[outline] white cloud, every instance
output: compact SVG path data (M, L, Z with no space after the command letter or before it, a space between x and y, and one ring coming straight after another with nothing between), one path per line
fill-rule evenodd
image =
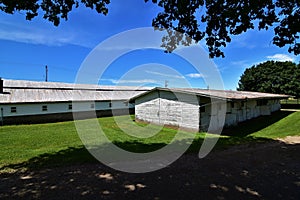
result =
M26 24L30 22L19 23L17 22L7 22L3 20L0 20L0 27L1 25L0 34L0 39L32 44L38 44L50 46L57 46L68 45L68 44L81 46L86 47L91 46L86 42L81 39L83 37L79 37L78 32L73 31L64 29L59 27L53 27L52 24L49 28L46 23L39 26L30 24Z
M231 37L232 41L230 42L228 46L235 48L242 48L249 49L253 49L259 46L260 44L256 42L252 42L255 40L253 38L256 36L257 32L258 31L252 30L248 30L247 32L239 35L235 35Z
M244 66L249 64L249 61L245 60L240 60L236 61L232 61L231 64L237 66Z
M127 84L125 83L132 84L140 84L155 83L159 83L159 81L152 79L140 79L126 80L120 79L122 80L114 79L102 79L99 81L108 81L114 84L125 84L123 83Z
M199 73L189 73L191 74L187 74L186 76L192 78L204 78L204 75Z
M158 81L157 80L149 79L143 79L139 80L118 80L117 83L136 83L140 84L145 83L158 83Z
M183 79L184 77L184 76L172 74L168 74L159 72L151 71L146 71L146 73L156 75L167 77L174 78L179 78Z
M243 68L249 68L253 66L253 65L257 65L257 64L265 62L264 60L251 61L249 60L242 60L238 61L234 61L230 62L231 65L236 66L239 68L245 69Z
M72 41L71 37L62 37L64 36L56 37L50 37L41 33L31 33L20 31L7 32L5 31L0 31L0 39L2 39L20 42L26 43L37 44L42 44L50 46L60 46L64 44L72 43Z
M267 56L268 59L272 59L272 60L284 62L285 61L291 61L293 62L294 60L295 59L290 56L285 54L275 54L271 56Z
M162 38L167 35L167 31L159 31L155 30L151 27L145 27L143 28L139 28L133 29L114 35L103 43L101 45L101 49L104 50L125 50L148 49L153 49L166 50L165 48L161 46L162 44ZM176 52L199 45L193 41L192 42L189 46L180 45L173 51Z

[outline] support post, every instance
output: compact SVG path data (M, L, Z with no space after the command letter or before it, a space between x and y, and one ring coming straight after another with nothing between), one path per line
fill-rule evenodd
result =
M5 125L4 124L3 112L3 108L1 108L1 126Z
M0 77L0 93L1 95L4 91L3 79Z

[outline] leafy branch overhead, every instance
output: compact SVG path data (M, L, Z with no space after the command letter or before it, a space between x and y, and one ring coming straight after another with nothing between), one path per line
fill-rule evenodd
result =
M231 35L238 35L250 29L254 29L256 25L260 31L262 28L267 30L270 26L274 26L274 32L273 43L281 48L286 45L290 46L288 52L292 52L296 55L300 54L299 34L300 32L300 0L275 0L277 1L267 0L262 1L254 0L151 0L163 8L163 12L159 13L153 21L153 26L156 27L174 30L185 34L198 42L205 38L211 57L225 57L220 47L225 47L231 40ZM180 44L182 40L173 41L175 38L169 33L169 40L163 42L169 43L170 50L173 50L174 44Z
M108 11L107 5L110 3L110 0L80 0L82 1L74 0L18 0L0 0L0 10L7 13L12 14L16 12L25 11L27 20L30 20L39 15L39 9L41 9L44 13L43 17L51 22L56 26L58 26L60 22L60 19L68 20L68 15L70 11L72 11L73 7L78 8L80 3L89 8L94 9L99 13L106 15Z
M300 0L266 0L262 1L254 0L151 0L155 4L162 8L162 12L158 13L152 23L153 27L160 29L167 29L168 33L162 40L162 46L166 48L166 51L171 52L179 45L191 45L192 39L196 41L205 40L211 57L225 57L222 48L231 42L232 35L238 35L251 29L257 28L260 30L267 29L272 26L274 31L273 43L279 47L288 46L288 51L296 55L300 54L300 45L299 41L300 33ZM11 14L21 11L26 12L26 19L30 20L38 15L42 10L44 18L54 23L58 27L61 18L67 20L69 12L73 9L83 5L105 15L108 14L108 5L111 0L13 0L0 0L0 9L5 12ZM146 3L150 0L144 0Z

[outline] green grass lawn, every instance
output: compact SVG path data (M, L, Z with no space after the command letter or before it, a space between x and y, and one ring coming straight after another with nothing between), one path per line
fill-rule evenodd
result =
M0 127L0 171L14 169L47 166L59 166L65 164L95 162L95 160L84 147L76 131L74 122L63 122L57 123L28 125L6 126ZM299 122L300 124L300 112L277 112L271 116L259 118L246 123L243 123L236 127L226 130L226 135L222 135L219 140L216 148L221 148L240 143L262 141L290 135L300 135ZM124 126L130 129L132 124L136 124L132 121L125 121L126 116L120 116L117 121L122 121L124 117L124 123L116 124L113 117L102 118L98 119L99 123L106 134L107 138L120 147L133 152L149 152L160 148L169 143L177 135L177 130L169 128L164 128L155 135L144 139L125 134L118 126ZM177 140L182 143L188 137L196 137L188 152L196 152L198 151L205 136L212 137L211 134L182 132L181 136ZM89 120L82 120L80 123L86 124L86 130L89 131ZM138 128L148 126L145 124L137 124ZM159 128L155 126L149 126L150 130ZM147 134L142 131L138 134Z
M291 99L285 99L280 101L281 104L299 104L300 103L300 99L293 99L289 98Z
M273 124L267 127L252 134L255 137L269 138L273 139L278 138L282 138L288 136L299 136L300 134L300 112L293 112L295 113L289 115Z

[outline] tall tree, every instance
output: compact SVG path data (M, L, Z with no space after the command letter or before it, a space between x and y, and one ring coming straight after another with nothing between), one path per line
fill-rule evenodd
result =
M295 63L291 62L282 62L266 61L268 62L261 63L253 66L245 70L245 71L240 78L239 83L237 90L244 91L254 91L263 92L292 95L298 98L300 97L300 64L296 65Z
M154 3L163 8L162 12L158 13L152 24L155 28L163 28L168 30L168 34L162 39L162 46L166 48L166 51L170 52L177 48L179 44L187 45L191 44L191 38L197 42L205 38L211 57L224 57L224 53L221 49L231 42L232 35L238 35L256 27L260 30L274 26L274 32L273 43L279 47L288 46L288 51L296 55L300 54L300 45L299 41L300 25L300 0L151 0ZM58 26L61 18L67 20L69 12L75 7L76 8L81 4L92 9L96 9L97 12L105 15L109 12L107 6L111 0L12 0L0 0L0 10L12 14L23 10L26 14L26 19L29 20L37 16L40 10L44 13L43 17ZM144 0L146 3L150 0Z

